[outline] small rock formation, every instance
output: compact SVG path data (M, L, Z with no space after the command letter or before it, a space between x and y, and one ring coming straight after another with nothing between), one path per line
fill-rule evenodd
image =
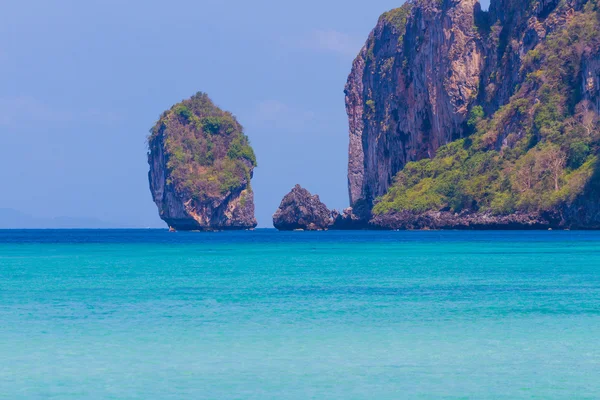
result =
M307 190L297 184L283 199L279 208L273 216L273 224L277 229L282 231L303 230L315 231L318 230L328 230L333 221L332 212L320 200L318 195L313 195Z
M242 127L233 115L218 108L205 93L198 93L191 98L180 103L163 113L151 132L148 142L149 146L148 161L150 166L149 177L150 189L161 218L174 230L188 231L233 230L253 229L257 224L254 214L253 193L250 184L256 162L255 156Z
M351 207L344 209L341 213L336 210L332 211L332 215L333 221L332 225L330 226L330 230L361 230L370 229L374 228L369 224L369 218L364 216L366 215L360 212L360 210L356 210Z

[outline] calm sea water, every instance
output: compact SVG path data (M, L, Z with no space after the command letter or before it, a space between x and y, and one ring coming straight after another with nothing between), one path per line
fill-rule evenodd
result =
M279 233L271 230L213 234L125 231L0 231L0 399L412 399L600 399L600 233L570 232L365 232Z

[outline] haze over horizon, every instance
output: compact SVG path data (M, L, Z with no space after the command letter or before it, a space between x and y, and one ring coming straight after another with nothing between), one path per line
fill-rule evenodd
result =
M271 217L282 198L297 182L319 196L331 208L343 209L348 206L346 169L348 136L343 89L353 60L382 13L404 3L396 0L376 0L369 3L346 1L283 3L270 0L217 2L182 0L167 3L159 1L132 2L59 0L51 4L40 0L4 4L4 22L0 28L0 72L9 77L0 93L0 134L6 151L0 159L0 175L3 185L0 208L17 210L46 220L62 216L106 221L119 226L165 227L151 198L147 180L146 135L163 110L199 91L207 92L219 106L234 113L245 128L255 150L259 166L252 181L259 227L271 227Z

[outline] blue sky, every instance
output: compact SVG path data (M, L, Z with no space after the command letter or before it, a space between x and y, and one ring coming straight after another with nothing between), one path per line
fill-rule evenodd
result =
M0 71L5 79L0 91L0 134L2 153L0 160L0 208L13 208L42 217L61 216L95 218L128 226L163 227L148 189L145 137L161 112L198 91L206 91L222 108L232 111L244 125L260 162L253 181L259 226L271 226L271 217L283 196L298 182L319 195L331 209L348 206L346 177L347 133L343 88L353 60L381 13L402 4L398 0L285 2L269 0L242 1L204 0L143 1L89 0L26 0L4 3L0 28Z

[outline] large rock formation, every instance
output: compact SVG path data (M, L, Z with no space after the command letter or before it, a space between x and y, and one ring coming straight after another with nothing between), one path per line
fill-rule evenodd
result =
M308 230L312 231L319 230L327 230L333 222L332 213L320 200L318 195L313 195L307 190L297 184L283 199L280 206L273 217L273 225L279 230L285 231L300 230Z
M216 107L206 94L198 93L190 99L177 104L163 114L150 132L148 160L150 166L149 181L153 198L158 207L160 216L174 230L234 230L254 228L257 224L254 214L254 201L250 181L257 161L242 128L233 115Z
M477 0L421 0L406 3L400 8L383 14L354 63L346 88L346 106L350 124L349 168L348 176L351 206L355 206L364 200L370 206L376 198L385 194L395 175L407 162L433 156L439 147L462 135L463 127L471 103L477 96L483 64L483 51L474 22Z
M483 12L477 0L414 0L382 16L355 61L346 86L346 104L350 127L349 168L348 174L350 201L353 208L373 211L360 214L373 227L395 228L536 227L600 228L598 155L600 147L599 121L600 101L600 19L597 0L492 0L489 12Z

